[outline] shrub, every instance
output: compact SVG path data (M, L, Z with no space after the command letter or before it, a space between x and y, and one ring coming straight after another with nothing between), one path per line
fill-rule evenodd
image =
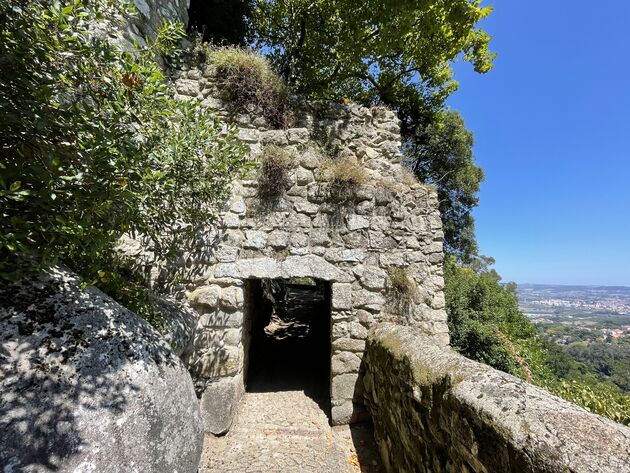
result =
M257 195L261 202L272 207L276 205L290 185L288 171L291 164L291 159L287 152L282 148L272 145L268 145L263 150L260 160L260 164L257 176L258 188Z
M619 392L612 388L608 387L601 383L597 384L586 384L575 380L563 381L547 383L543 387L559 397L583 407L592 412L609 418L616 422L630 426L630 396Z
M0 141L0 273L6 277L15 271L14 256L20 253L33 254L42 265L60 258L89 277L103 270L120 235L126 232L148 235L154 245L153 252L167 256L172 249L168 236L174 233L194 235L198 224L212 218L228 194L230 181L248 164L244 148L236 142L234 129L229 127L226 134L220 120L194 101L176 101L155 58L157 51L172 51L172 42L184 32L181 26L164 24L155 44L128 53L106 41L91 36L95 22L101 22L100 30L108 30L101 13L108 8L107 17L128 16L133 13L113 1L64 0L57 2L42 0L0 0L0 124L3 130Z
M258 109L271 126L279 128L289 128L294 122L289 91L282 79L274 72L266 59L250 50L236 47L208 47L208 60L216 66L219 79L223 90L226 95L232 113L241 113Z

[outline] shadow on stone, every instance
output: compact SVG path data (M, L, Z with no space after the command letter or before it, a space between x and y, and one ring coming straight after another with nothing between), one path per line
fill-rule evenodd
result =
M83 290L79 279L65 269L53 268L46 274L0 288L0 464L8 471L106 471L114 473L140 470L145 472L196 471L203 441L201 419L190 377L178 358L150 325L93 287Z

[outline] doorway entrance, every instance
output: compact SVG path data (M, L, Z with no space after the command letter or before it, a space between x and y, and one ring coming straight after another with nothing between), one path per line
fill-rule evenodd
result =
M253 279L247 281L246 331L245 344L246 355L245 364L245 384L247 392L302 391L314 400L329 416L330 406L331 319L331 288L328 282L306 278L294 279Z

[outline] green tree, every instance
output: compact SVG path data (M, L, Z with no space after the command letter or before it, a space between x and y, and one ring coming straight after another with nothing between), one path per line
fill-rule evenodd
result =
M532 370L526 360L531 359L531 364L536 365L540 363L533 354L528 352L536 335L535 326L520 312L514 293L500 284L500 278L492 269L479 272L458 265L453 256L447 256L445 262L445 294L449 328L452 346L466 356L490 365L496 368L513 374L531 378Z
M112 1L67 0L55 2L43 0L0 0L0 273L6 277L15 270L15 255L28 253L44 264L53 260L80 261L84 272L98 273L107 268L114 244L123 232L136 232L151 237L156 252L167 254L171 248L163 236L193 234L198 222L211 219L228 192L230 182L246 163L245 152L235 141L233 128L223 135L223 123L195 102L176 100L155 58L158 53L173 53L176 41L184 34L181 26L165 24L159 35L159 41L147 48L127 52L93 35L95 21L107 30L106 18L133 13Z
M256 0L252 17L254 41L268 52L286 80L297 92L307 95L346 97L352 99L383 96L401 84L415 84L416 90L427 89L438 95L448 94L455 86L450 63L463 53L464 60L471 62L477 71L485 72L491 68L493 56L488 50L489 36L475 25L492 12L490 8L481 6L480 0L370 0L359 2L352 0Z
M437 120L425 127L414 130L413 135L407 135L404 150L411 163L413 170L422 181L434 184L438 191L439 207L443 221L446 251L462 262L472 264L478 251L475 235L474 220L471 211L478 203L477 195L483 176L483 171L475 165L472 151L473 141L472 133L466 129L462 117L456 112L446 112L441 120Z

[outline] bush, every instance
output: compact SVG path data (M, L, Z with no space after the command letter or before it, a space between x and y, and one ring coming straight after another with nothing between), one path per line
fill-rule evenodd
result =
M195 102L175 100L156 59L156 51L173 50L173 41L183 33L181 26L164 24L155 43L146 48L125 52L108 42L91 36L96 21L102 30L109 29L102 14L128 16L133 13L112 1L64 0L57 2L42 0L0 0L0 121L3 131L0 141L0 275L16 277L15 256L21 253L33 254L42 265L60 258L87 276L98 274L109 261L115 242L124 232L144 234L152 240L155 254L167 256L173 251L168 235L194 235L198 224L212 219L228 194L230 181L248 164L244 148L235 141L235 130L228 128L226 135L219 119Z
M208 46L207 60L215 65L222 89L227 96L228 103L233 114L254 111L258 109L271 126L278 128L290 128L294 121L289 91L282 79L274 72L266 59L250 50L236 47L224 47L218 48Z
M587 384L574 380L567 381L563 380L544 384L543 387L559 397L583 407L592 412L609 418L616 422L626 425L630 425L630 396L621 393L610 387L605 386L603 383L595 384Z
M285 193L290 184L288 171L291 165L291 159L287 152L283 149L273 145L268 145L263 150L260 160L260 164L257 176L258 188L257 195L261 202L267 206L274 207Z

